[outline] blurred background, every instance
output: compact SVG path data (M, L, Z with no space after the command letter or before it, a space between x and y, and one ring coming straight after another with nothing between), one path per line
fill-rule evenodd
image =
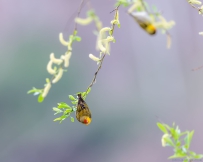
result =
M94 24L87 26L78 26L78 35L82 37L82 42L74 42L73 47L73 52L68 70L60 81L51 88L50 92L43 103L37 103L37 96L27 95L27 91L33 87L42 88L45 82L45 78L49 76L46 69L50 53L54 51L56 58L65 53L66 47L61 45L58 39L58 33L63 32L66 37L73 32L74 22L67 23L72 14L76 12L81 0L1 0L0 5L0 122L0 162L7 162L118 162L132 162L139 161L164 162L173 152L171 147L162 148L161 143L162 132L156 126L157 116L171 126L173 121L178 124L181 131L196 130L190 148L197 153L203 153L202 127L203 123L203 69L194 72L190 69L203 65L203 37L198 34L203 28L203 17L184 0L180 1L167 0L163 1L157 0L149 0L148 3L156 5L160 9L167 20L173 20L177 23L170 33L172 37L172 47L168 50L166 46L166 36L159 32L154 36L150 36L141 29L126 12L126 8L120 8L120 15L121 29L116 28L114 35L117 43L111 45L111 55L106 57L96 82L86 100L92 112L92 122L88 127L76 121L72 124L68 118L61 124L52 121L55 117L52 108L59 102L69 102L68 95L85 90L90 83L97 68L97 64L88 58L88 54L92 53L98 56L95 46L96 37L91 33L95 28ZM96 1L92 0L92 4L101 20L104 26L109 26L114 14L109 14L114 8L115 0ZM80 17L85 17L88 7L83 7Z

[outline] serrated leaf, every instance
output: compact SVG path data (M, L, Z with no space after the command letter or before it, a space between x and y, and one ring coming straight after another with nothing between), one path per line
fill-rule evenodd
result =
M38 101L39 103L43 102L44 98L44 96L43 98L41 93L38 97Z
M157 123L158 128L164 133L168 134L168 132L164 125L160 123Z
M72 117L70 117L71 122L74 122L74 118Z
M73 97L75 96L69 95L69 99L73 101L78 100Z

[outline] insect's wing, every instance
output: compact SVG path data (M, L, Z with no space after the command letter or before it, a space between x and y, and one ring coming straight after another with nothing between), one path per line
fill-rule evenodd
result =
M84 100L79 98L77 106L76 117L79 122L80 120L80 118L84 116L86 116L90 118L91 118L91 113L88 106Z

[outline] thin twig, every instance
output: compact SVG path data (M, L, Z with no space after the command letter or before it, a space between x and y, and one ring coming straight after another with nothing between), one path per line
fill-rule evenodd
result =
M97 67L97 71L95 73L91 83L90 84L87 88L86 92L86 94L90 87L91 88L92 87L96 80L96 78L98 74L98 73L100 70L102 66L103 61L106 55L106 53L102 56L98 69ZM112 32L112 36L114 31L115 25L116 24L113 24L111 28ZM117 6L115 10L119 10L118 9L120 5L118 6ZM117 15L116 14L118 13L115 13L114 19Z
M199 11L199 8L190 3L191 6Z
M196 71L202 68L203 68L203 64L202 66L195 68L192 69L192 71Z
M77 17L79 17L81 10L83 6L84 0L82 0L79 7L77 14ZM77 30L77 23L75 21L75 28L74 28L76 32Z

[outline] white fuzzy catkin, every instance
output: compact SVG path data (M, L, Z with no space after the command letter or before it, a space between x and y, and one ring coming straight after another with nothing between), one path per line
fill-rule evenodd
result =
M68 42L64 40L63 35L62 33L59 33L59 41L60 41L62 45L67 46L70 44Z
M93 19L90 17L84 18L86 19L78 18L79 17L75 18L75 22L81 25L87 25L91 23Z
M51 52L50 56L50 60L54 63L59 65L60 64L61 64L63 60L59 59L56 59L53 52L52 54Z
M47 69L48 73L51 73L49 74L54 75L56 73L54 69L52 69L52 64L53 64L52 60L50 60L47 65Z
M54 83L58 82L61 78L63 74L63 70L64 69L60 68L57 75L55 77L52 81L52 83Z
M69 65L69 61L72 54L73 53L69 52L65 54L64 59L64 67L68 67Z
M42 96L44 99L47 95L51 87L51 83L49 83L51 82L47 83L42 94Z
M97 62L101 60L100 59L92 54L89 54L89 58L92 59L92 60Z

